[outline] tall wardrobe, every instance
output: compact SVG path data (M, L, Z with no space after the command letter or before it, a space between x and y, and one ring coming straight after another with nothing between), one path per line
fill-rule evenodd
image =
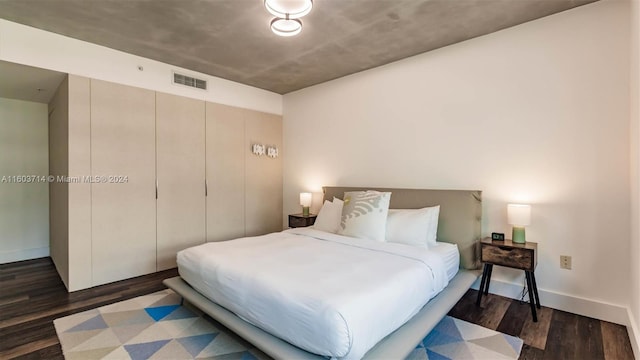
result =
M282 149L282 120L281 116L97 80L71 75L60 86L49 106L50 168L57 181L50 184L51 228L51 256L69 292L175 267L177 251L209 241L220 241L282 230L282 150L276 158L252 154L252 144L259 144Z

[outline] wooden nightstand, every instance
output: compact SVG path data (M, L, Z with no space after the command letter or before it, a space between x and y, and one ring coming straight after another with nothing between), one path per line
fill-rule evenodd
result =
M300 213L298 214L293 214L289 215L289 227L291 228L304 227L310 226L314 224L317 216L316 214L311 214L308 216L304 216L304 215Z
M533 321L537 323L537 318L536 307L540 309L540 304L534 272L537 264L537 243L533 242L527 242L523 244L515 243L508 239L501 241L494 241L490 238L486 238L481 241L481 260L484 264L482 278L476 304L479 307L483 293L488 294L489 287L493 265L497 265L524 270L526 279Z

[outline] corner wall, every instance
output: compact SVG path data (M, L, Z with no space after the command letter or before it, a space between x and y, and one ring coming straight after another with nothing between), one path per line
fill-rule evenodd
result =
M629 3L616 1L600 1L515 27L292 93L284 96L284 215L299 212L298 193L302 191L320 192L323 185L483 190L483 235L496 231L510 234L511 228L506 223L506 204L512 202L532 203L532 224L527 229L527 239L539 243L539 263L536 274L544 305L624 324L628 322L630 209L629 202ZM495 268L494 279L520 289L524 281L521 272ZM573 270L559 269L559 255L573 256Z
M47 106L40 103L0 98L0 264L49 256L49 194L47 180L39 176L48 176ZM25 176L38 176L38 181L31 177L29 183Z
M640 171L640 68L640 0L631 0L631 9L630 13L631 23L631 32L630 47L631 51L630 62L630 124L631 160L630 164L631 174L631 219L630 256L630 300L629 313L630 323L628 327L635 356L640 357L640 311Z
M69 291L75 291L93 286L92 257L92 229L91 184L86 182L68 184L68 221L69 235L68 239L69 253ZM70 177L92 175L91 160L91 130L90 79L85 77L68 75L69 85L68 93L69 101L68 124L68 173Z
M48 105L49 117L49 160L49 174L55 177L62 176L68 176L68 162L69 98L68 94L69 86L69 80L67 76L59 86ZM68 197L69 184L65 182L51 181L49 185L50 223L50 238L51 258L65 286L69 288L69 279L68 212L69 208Z

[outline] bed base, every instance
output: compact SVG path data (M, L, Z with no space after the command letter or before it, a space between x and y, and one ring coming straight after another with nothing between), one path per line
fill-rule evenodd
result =
M365 354L364 359L404 359L437 324L463 296L480 275L480 271L461 269L444 290L431 300L412 318L406 323L383 339ZM187 301L225 326L238 335L251 343L266 354L276 359L318 360L326 357L310 353L276 337L245 321L226 309L208 299L195 290L180 277L175 277L162 281L166 286L180 295Z

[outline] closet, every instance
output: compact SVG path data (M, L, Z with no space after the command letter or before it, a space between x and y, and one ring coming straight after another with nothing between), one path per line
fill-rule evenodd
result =
M78 177L82 181L50 185L51 207L57 211L52 217L51 236L52 248L61 249L51 256L69 292L174 267L176 253L185 248L211 241L219 241L282 230L282 157L257 156L251 152L252 145L259 144L282 150L282 121L281 116L70 75L58 91L58 102L68 100L68 115L56 117L49 125L59 133L51 143L56 148L50 161L62 176Z
M155 187L156 180L155 159L155 92L97 80L91 80L91 176L92 270L94 284L101 284L156 271L156 210ZM120 177L126 177L126 181L120 181Z
M205 214L206 210L205 195L205 107L204 101L160 93L156 94L156 161L157 185L157 271L176 267L176 251L205 242Z
M282 217L274 215L283 213L282 201L283 197L282 174L282 164L281 157L271 158L265 155L257 156L245 150L245 236L254 236L282 230ZM247 113L245 121L245 147L249 150L252 144L257 143L278 149L282 149L282 125L281 116L252 111Z
M282 211L282 161L280 156L274 157L253 154L250 150L253 144L257 144L278 149L282 148L282 124L281 117L276 115L211 103L207 103L206 113L207 133L207 182L208 186L207 207L207 241L218 241L231 239L243 236L253 236L282 230Z
M207 102L206 107L206 130L207 146L206 153L207 165L206 174L208 194L206 199L207 203L207 241L220 241L245 236L245 148L249 154L249 147L245 146L245 119L251 111L243 109Z

